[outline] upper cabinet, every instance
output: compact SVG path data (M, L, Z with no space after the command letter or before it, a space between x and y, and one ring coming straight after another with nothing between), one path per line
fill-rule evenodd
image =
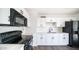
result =
M58 21L56 24L57 27L65 27L65 22L63 21Z
M54 18L45 18L46 22L49 23L56 22L56 19Z

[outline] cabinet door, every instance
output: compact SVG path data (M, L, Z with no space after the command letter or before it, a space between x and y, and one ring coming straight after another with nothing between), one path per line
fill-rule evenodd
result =
M55 34L47 34L46 37L46 45L53 45L55 43L53 42L55 38L54 35Z
M59 45L68 45L68 39L69 41L68 36L67 34L60 34Z
M64 44L64 45L68 45L69 43L69 34L64 34L64 36L62 37Z
M55 34L54 36L53 45L59 45L60 38L59 34Z
M53 22L53 19L51 18L46 18L46 22Z
M58 22L57 21L55 18L51 18L49 17L44 20L48 23L54 22Z
M39 34L38 45L46 45L46 36L41 34L40 36Z
M57 21L57 27L65 27L65 22L63 21L64 22L59 21L58 23Z

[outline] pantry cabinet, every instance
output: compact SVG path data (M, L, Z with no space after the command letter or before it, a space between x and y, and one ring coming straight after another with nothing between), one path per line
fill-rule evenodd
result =
M68 45L69 43L69 38L68 33L37 33L39 34L34 34L33 37L33 44L34 46L41 45Z

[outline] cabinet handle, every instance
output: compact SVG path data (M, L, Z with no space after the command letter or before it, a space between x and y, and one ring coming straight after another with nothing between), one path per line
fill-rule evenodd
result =
M54 39L54 37L51 38Z
M40 37L40 39L43 39L43 37Z
M65 39L65 37L62 38Z

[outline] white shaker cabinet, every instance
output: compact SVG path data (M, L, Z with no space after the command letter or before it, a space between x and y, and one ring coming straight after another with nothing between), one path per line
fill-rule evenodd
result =
M45 18L45 21L50 23L57 22L56 18L47 17L49 18Z
M47 42L46 45L53 45L55 42L55 34L47 34L46 37Z
M40 44L45 45L46 45L47 41L46 43L46 35L40 34L38 34L37 37L39 39L36 40L38 45L42 45Z
M53 19L51 18L46 18L46 20L45 18L46 22L53 22Z
M47 43L45 44L50 45L67 45L68 43L68 41L69 37L68 39L68 34L56 33L57 34L53 33L55 34L48 34L46 37ZM64 37L64 35L65 35L65 36Z
M62 40L61 39L62 44L66 45L67 44L69 43L69 34L65 33L67 34L64 33L60 35L60 36Z
M39 34L34 34L33 37L33 43L32 41L33 45L34 46L41 45L45 45L46 43L46 39L45 41L46 37L46 36L42 34L41 34L37 33Z
M56 36L57 43L55 44L60 45L68 45L69 41L69 35L66 33L61 34L63 33L60 34L59 32Z
M64 21L62 22L63 21L58 21L57 23L57 27L65 27L65 22Z
M68 45L69 41L69 37L68 33L44 33L40 34L42 33L36 33L38 34L34 34L33 37L33 46L42 45Z

